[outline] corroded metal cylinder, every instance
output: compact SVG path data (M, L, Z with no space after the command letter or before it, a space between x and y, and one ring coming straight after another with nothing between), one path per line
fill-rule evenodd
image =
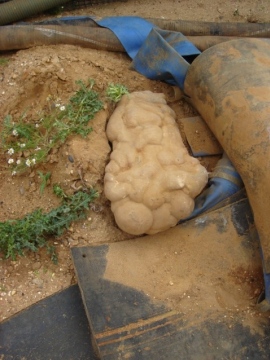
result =
M255 222L259 235L264 258L264 270L270 274L270 136L270 45L267 41L256 39L237 39L220 44L210 48L197 57L189 68L185 82L185 93L190 98L191 102L204 119L228 155L230 159L241 176L246 188L248 196L254 215Z
M27 17L29 17L41 12L68 2L69 0L39 0L35 1L31 0L13 0L0 5L0 25L4 25L21 20Z

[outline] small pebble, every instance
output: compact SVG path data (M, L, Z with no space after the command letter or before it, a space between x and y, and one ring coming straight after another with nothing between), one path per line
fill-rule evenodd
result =
M70 155L68 155L68 160L72 163L74 163L74 158Z

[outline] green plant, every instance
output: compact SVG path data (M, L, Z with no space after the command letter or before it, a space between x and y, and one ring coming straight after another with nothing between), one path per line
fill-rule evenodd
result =
M116 103L120 101L123 95L128 94L129 94L129 92L127 88L123 85L119 84L116 84L110 83L106 91L107 97L112 101Z
M27 113L23 114L17 122L14 122L11 116L7 115L4 120L4 126L1 135L1 144L3 149L7 156L7 161L14 174L36 165L46 160L52 148L62 143L72 134L78 134L85 137L93 130L88 125L89 121L94 118L95 114L103 108L103 104L99 99L98 93L93 90L94 81L90 79L86 85L80 80L76 82L79 86L78 90L71 98L68 104L65 106L58 103L54 104L54 110L43 114L37 122L27 118ZM48 101L52 101L49 96Z
M7 292L7 289L5 285L0 284L0 291L3 292Z
M55 195L63 199L64 199L68 197L65 193L63 189L62 189L60 185L56 184L54 184L53 187L53 191Z
M240 15L239 10L240 9L236 8L233 13L233 16L239 16Z
M44 174L40 171L38 171L39 176L41 180L40 191L41 194L43 194L44 190L47 185L47 183L51 176L51 173L49 172L45 174Z
M4 66L7 65L8 61L8 59L6 58L0 58L0 66Z
M62 203L59 207L52 210L48 213L44 214L40 208L20 219L14 220L9 220L5 222L0 222L0 250L6 258L16 259L17 255L24 255L24 252L28 250L36 252L40 248L46 246L47 249L51 256L52 261L57 262L57 255L54 247L49 244L47 240L49 237L62 235L65 230L69 227L72 222L86 217L86 212L89 208L89 203L98 197L98 193L90 188L88 192L80 191L71 196L67 195L63 196L64 192L61 193Z

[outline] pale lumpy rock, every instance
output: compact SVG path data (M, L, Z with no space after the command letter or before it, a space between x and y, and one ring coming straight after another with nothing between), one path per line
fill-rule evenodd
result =
M137 235L158 233L176 225L178 221L190 215L194 207L194 198L202 191L208 180L208 173L198 160L190 156L184 145L178 128L175 121L175 113L166 103L164 95L145 91L124 95L109 120L106 131L107 136L113 147L109 162L105 169L104 188L105 195L111 202L111 207L116 222L120 229L130 234Z

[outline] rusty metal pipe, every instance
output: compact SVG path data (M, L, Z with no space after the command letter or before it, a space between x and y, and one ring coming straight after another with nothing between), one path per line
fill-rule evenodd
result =
M202 52L204 51L210 47L214 46L223 42L242 38L239 36L240 37L234 36L210 36L204 35L206 36L187 36L188 40L191 42ZM263 38L264 40L269 42L270 44L270 38Z
M0 5L0 25L5 25L34 15L38 13L68 2L69 0L11 0L13 1L6 2Z
M92 27L61 25L62 26L52 25L12 25L0 27L0 51L24 49L40 45L45 45L68 44L102 50L120 52L125 52L125 50L116 36L109 30L104 28Z
M232 22L230 23L226 22L222 23L214 22L192 21L186 20L174 20L162 19L148 18L146 19L162 29L180 32L187 36L228 36L251 37L258 37L265 38L270 37L270 23L238 23Z
M111 30L95 26L82 26L46 24L31 24L27 25L18 25L0 26L0 51L5 51L23 49L29 48L34 46L43 45L70 44L102 50L120 52L125 52L125 50L118 38ZM235 37L217 36L188 36L187 38L201 51L203 51L214 45L233 39ZM270 38L265 40L270 42Z
M264 260L264 269L266 273L270 273L270 223L269 219L270 211L270 70L270 43L259 39L237 39L220 44L210 48L197 57L189 68L185 82L185 92L193 105L204 119L226 152L243 180L254 215L255 224L259 234Z

